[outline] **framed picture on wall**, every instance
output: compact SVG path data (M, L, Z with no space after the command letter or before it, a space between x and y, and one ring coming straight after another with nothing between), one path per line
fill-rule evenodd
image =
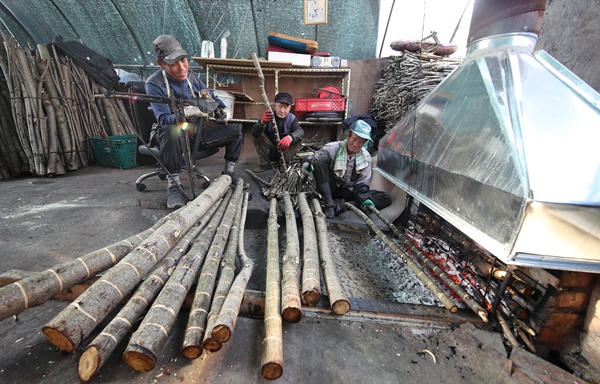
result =
M327 24L327 0L304 0L304 25L317 24Z

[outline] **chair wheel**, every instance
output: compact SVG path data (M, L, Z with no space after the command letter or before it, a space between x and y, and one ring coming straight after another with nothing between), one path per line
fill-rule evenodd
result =
M136 184L136 188L139 192L143 192L146 188L146 185L142 183L140 184Z
M160 174L159 175L159 179L164 180L166 180L166 176L167 178L166 174L162 173Z
M210 185L211 184L210 181L206 181L202 184L202 188L205 189L207 189Z

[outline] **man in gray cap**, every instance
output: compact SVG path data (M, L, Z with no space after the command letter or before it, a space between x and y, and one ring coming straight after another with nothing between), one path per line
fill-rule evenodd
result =
M279 160L278 149L282 151L285 161L289 164L300 148L304 133L295 115L289 112L294 103L293 97L288 92L279 92L275 97L274 113L270 110L265 110L262 116L254 125L251 132L252 133L254 146L258 157L258 167L252 171L257 172L262 172L272 168L273 164ZM277 127L280 139L276 147L275 126Z
M157 64L162 68L150 76L146 81L145 85L146 93L150 95L188 99L199 98L201 92L207 92L218 104L218 109L214 111L215 122L226 123L228 112L225 104L193 73L189 71L188 55L176 38L169 35L161 35L156 38L152 44ZM180 128L178 123L187 122L195 124L197 119L209 116L196 106L186 106L183 112L178 113L172 112L167 104L159 103L150 103L160 128L159 135L160 160L173 176L168 178L167 201L167 208L179 208L188 202L187 197L179 187L180 183L179 174L183 158L183 153L179 136ZM242 147L241 126L239 128L240 135L225 144L225 167L222 173L231 175L235 183L234 171L235 165L240 155Z
M317 190L323 197L325 201L325 208L324 212L329 220L345 210L344 201L352 201L357 202L364 211L372 206L378 209L385 208L391 204L391 198L389 194L381 191L370 190L369 185L372 173L372 160L371 156L364 146L367 141L371 140L370 135L371 127L364 120L357 120L346 131L345 140L328 143L311 156L302 160L302 167L306 175L314 174Z

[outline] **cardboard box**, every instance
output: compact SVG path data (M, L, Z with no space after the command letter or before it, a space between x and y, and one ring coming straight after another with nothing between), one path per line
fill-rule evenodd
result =
M295 66L310 67L311 63L311 55L309 54L287 53L285 52L268 52L268 60L270 61L291 62Z

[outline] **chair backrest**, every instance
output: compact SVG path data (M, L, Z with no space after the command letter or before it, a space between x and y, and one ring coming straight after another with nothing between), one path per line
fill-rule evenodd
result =
M152 126L156 121L155 120L154 114L150 108L150 103L145 101L135 100L130 100L130 107L132 112L133 122L138 132L147 143L149 139ZM146 94L145 89L145 81L130 81L125 84L128 93Z

